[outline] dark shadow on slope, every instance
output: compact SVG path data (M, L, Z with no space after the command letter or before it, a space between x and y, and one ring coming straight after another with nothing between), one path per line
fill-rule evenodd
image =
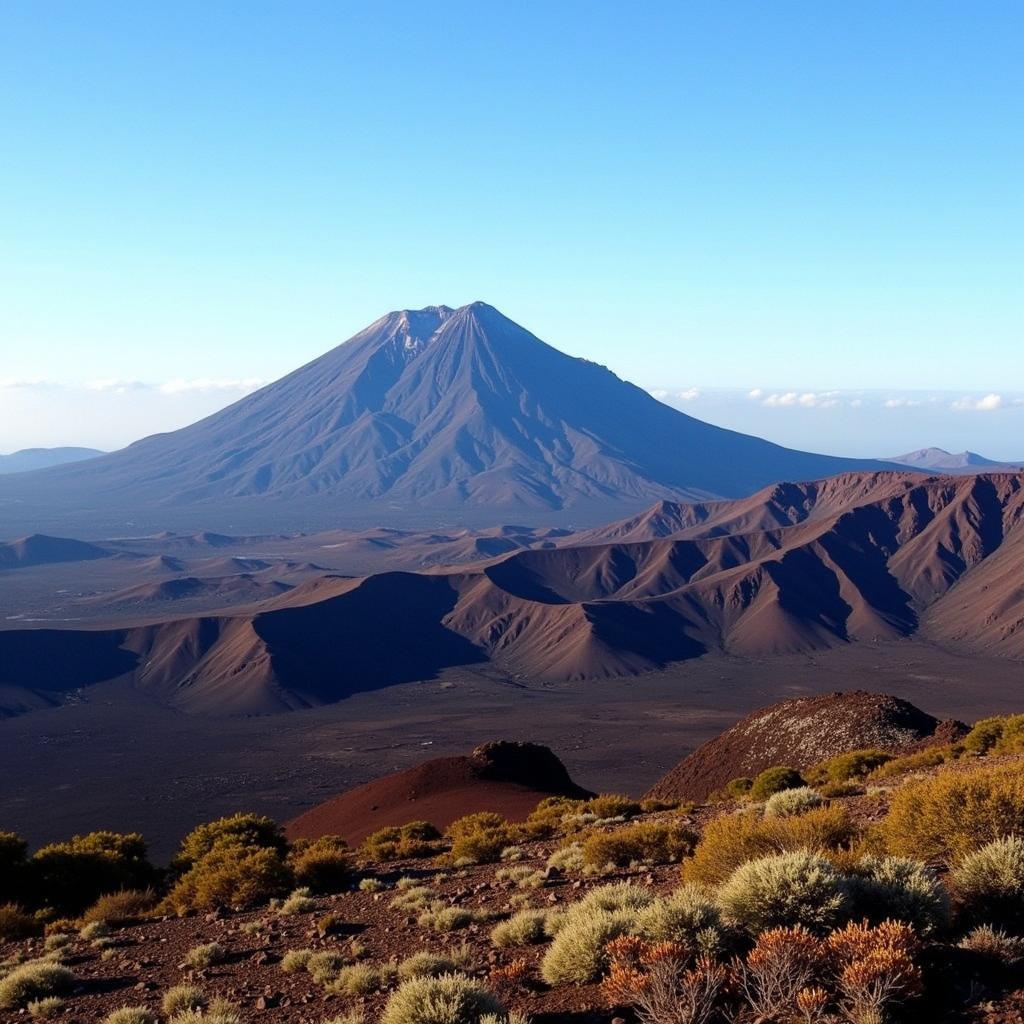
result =
M125 637L124 630L98 631L55 629L0 631L0 684L21 687L44 693L62 693L118 677L134 670L138 660L135 654L122 648Z
M445 578L395 572L372 577L345 595L306 606L282 609L257 616L252 626L268 647L279 684L316 702L332 702L357 693L399 683L434 678L443 668L484 662L486 657L477 647L441 623L454 606L459 596Z

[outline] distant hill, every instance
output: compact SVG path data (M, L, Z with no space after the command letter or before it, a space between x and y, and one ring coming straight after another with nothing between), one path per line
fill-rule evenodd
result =
M678 500L741 496L780 479L810 479L848 471L887 468L887 463L808 454L704 423L661 403L599 364L562 354L485 303L455 309L439 306L390 313L327 354L208 418L173 433L151 436L81 467L72 465L0 482L0 504L60 509L222 509L234 501L259 499L265 507L314 506L348 514L361 508L378 524L383 513L477 508L504 515L515 510L564 510L597 505L611 513L666 498Z
M93 634L92 642L120 669L115 652L132 652L136 685L159 699L196 712L263 713L335 702L359 692L435 677L446 668L491 664L510 677L557 681L623 677L715 652L762 658L920 634L995 656L1024 659L1024 473L925 478L909 473L853 474L800 484L778 484L744 500L668 508L665 504L617 524L476 562L419 572L393 571L357 578L325 574L242 612L184 616ZM53 642L23 630L0 631L0 683L36 691L40 683L34 645Z
M0 454L0 474L9 474L43 469L90 459L106 454L102 450L80 447L59 447L55 448L37 448L25 449L6 455Z
M917 468L924 471L946 474L968 474L982 472L1013 471L1024 468L1024 460L1018 463L997 462L970 451L951 453L938 447L929 447L883 460L892 463Z

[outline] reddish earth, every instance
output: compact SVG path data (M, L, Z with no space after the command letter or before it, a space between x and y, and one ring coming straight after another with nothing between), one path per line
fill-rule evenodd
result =
M964 723L938 720L908 702L889 695L856 691L792 699L755 711L722 734L705 743L681 761L648 791L647 797L680 800L702 800L736 777L752 777L769 767L781 765L802 769L847 751L871 748L899 754L929 744L952 742L967 731Z
M289 838L313 838L328 834L341 835L353 846L378 829L423 819L442 829L459 817L480 811L497 812L509 821L522 821L546 795L585 798L594 794L574 784L560 760L546 747L530 743L500 742L479 745L469 756L432 759L407 770L395 773L340 794L292 820L286 827Z

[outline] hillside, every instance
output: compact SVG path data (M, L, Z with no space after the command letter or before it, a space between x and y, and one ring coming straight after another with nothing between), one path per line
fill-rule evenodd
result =
M1024 656L1024 593L1019 586L1024 528L1024 476L1007 474L925 479L903 474L865 474L770 488L751 499L676 509L677 531L652 539L599 541L600 531L470 564L418 572L386 572L361 578L324 575L242 612L158 620L91 635L91 643L116 665L134 657L136 684L159 698L196 711L259 713L322 704L395 683L433 678L445 668L492 663L505 674L543 680L603 679L634 674L719 651L752 657L801 652L917 634L1007 657ZM40 632L13 630L0 633L0 668L0 683L32 690L40 683L32 652L47 643ZM609 529L610 536L637 537L664 530L666 505Z
M286 508L362 512L378 523L385 511L399 518L432 510L484 509L506 515L513 511L637 508L660 498L737 497L780 479L809 479L856 469L885 468L880 461L843 459L798 452L702 422L666 406L598 364L564 355L483 302L456 309L438 306L389 313L343 344L278 381L199 422L171 433L149 437L82 467L64 466L30 477L0 480L0 506L25 515L23 506L43 511L163 509L166 521L188 507L218 518L240 501L260 498L265 520L278 519Z

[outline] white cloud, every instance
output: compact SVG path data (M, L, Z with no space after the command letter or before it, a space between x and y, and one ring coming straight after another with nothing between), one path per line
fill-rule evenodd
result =
M759 388L754 388L748 392L748 396L747 397L753 400L757 400L763 397L764 393L763 389Z
M29 378L0 378L0 390L13 390L32 389L41 390L59 387L57 382L41 377L31 377Z
M916 407L925 404L924 400L914 399L903 397L887 399L884 403L885 408L894 409Z
M768 407L784 407L796 405L799 399L798 393L793 391L784 393L773 393L764 398L762 404Z
M985 412L996 411L1004 406L1004 401L1002 395L995 393L991 393L982 397L965 396L953 402L950 407L957 411L976 411Z
M249 393L267 385L269 381L258 378L230 379L200 378L189 379L177 378L164 382L157 387L160 392L167 395L174 395L193 392L230 392Z
M120 394L134 391L147 390L150 386L141 381L116 378L103 378L84 382L84 388L89 391Z

